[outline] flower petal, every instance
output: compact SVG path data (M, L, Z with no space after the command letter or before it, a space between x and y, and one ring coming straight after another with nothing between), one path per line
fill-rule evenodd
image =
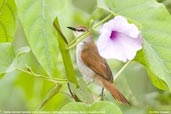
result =
M107 59L109 59L114 58L122 61L125 62L128 60L132 60L135 56L137 51L141 49L142 47L142 38L140 34L140 32L136 26L137 25L131 24L129 24L125 18L121 16L118 16L104 24L100 30L100 34L99 38L97 42L97 47L101 56Z
M120 43L120 47L122 47L123 53L125 54L123 54L127 60L132 60L135 56L137 51L141 49L142 47L142 43L140 39L142 38L138 37L137 39L134 39L123 34L120 34L120 37L118 42Z
M98 41L97 45L98 44L97 46L99 51L99 52L101 56L107 59L111 59L114 58L122 61L126 61L127 60L123 54L123 52L122 48L120 48L119 44L113 45L113 44L110 40L106 40L106 43L105 41L102 48Z
M122 16L118 16L116 17L112 20L106 23L109 23L105 25L110 25L110 28L112 28L112 30L117 30L117 31L125 34L128 35L133 38L137 38L140 33L140 32L137 27L133 24L129 24L126 19L127 18L125 18ZM107 28L106 26L105 28Z

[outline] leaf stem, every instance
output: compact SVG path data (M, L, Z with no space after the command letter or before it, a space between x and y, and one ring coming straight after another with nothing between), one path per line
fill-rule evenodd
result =
M124 70L132 61L128 61L117 73L114 77L114 82L117 78Z
M29 74L34 76L38 78L41 78L47 80L56 84L56 83L65 84L69 82L65 79L61 79L51 78L47 76L45 76L38 74L34 73L31 69L25 70L18 68L16 70Z

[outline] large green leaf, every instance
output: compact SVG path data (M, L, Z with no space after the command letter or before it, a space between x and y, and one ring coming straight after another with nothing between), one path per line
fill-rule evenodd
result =
M57 69L56 67L58 63L57 58L59 50L58 45L56 33L53 26L53 21L56 16L59 17L59 20L61 28L65 35L70 37L71 39L71 32L67 32L70 30L67 30L67 26L73 25L73 21L75 17L79 13L74 8L71 3L71 0L35 0L16 0L17 6L19 13L19 17L22 23L26 36L27 39L33 53L41 65L47 73L48 75L52 76L56 74L57 74ZM82 20L85 17L81 17ZM77 21L80 22L80 21L81 20Z
M54 76L57 71L56 69L57 61L58 50L58 45L53 27L53 21L54 19L57 15L58 10L64 5L65 1L60 1L60 4L58 0L16 0L17 7L19 12L19 16L21 21L23 25L24 30L29 44L33 52L37 59L49 76Z
M122 114L121 110L115 105L113 103L104 101L99 101L99 102L92 104L87 104L79 102L73 102L69 103L62 108L60 113L65 113L72 114L70 113L86 114Z
M171 91L171 55L170 51L171 47L171 17L169 13L166 9L163 4L158 3L154 0L114 0L116 1L110 0L98 0L98 5L99 7L104 9L116 13L114 14L122 15L128 18L140 26L143 38L143 51L142 51L138 54L143 56L139 56L135 59L139 62L144 63L146 67L149 71L150 78L152 79L153 84L162 89L168 89L168 87Z
M16 12L16 6L14 2L14 0L0 0L0 42L7 42L11 41L14 36L14 35L16 28L16 22L15 18Z

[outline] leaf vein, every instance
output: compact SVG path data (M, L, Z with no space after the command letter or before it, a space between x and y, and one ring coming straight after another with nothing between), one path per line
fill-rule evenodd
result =
M52 64L50 62L49 53L47 45L49 45L46 43L48 43L46 39L47 39L47 33L46 24L46 20L45 7L46 7L45 4L45 0L43 0L42 3L42 20L43 18L42 25L42 30L44 42L44 46L43 44L45 51L45 55L48 62L47 63L48 70L49 69L52 69L50 64ZM51 73L50 75L52 75ZM50 71L51 71L52 70L50 70Z

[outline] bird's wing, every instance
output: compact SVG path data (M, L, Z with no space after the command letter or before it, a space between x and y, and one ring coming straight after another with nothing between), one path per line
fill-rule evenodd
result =
M83 50L82 55L81 53L81 57L84 63L97 74L105 79L109 81L113 81L113 78L112 73L105 59L100 56L97 49L95 49L95 51L91 49L86 49L88 50Z

